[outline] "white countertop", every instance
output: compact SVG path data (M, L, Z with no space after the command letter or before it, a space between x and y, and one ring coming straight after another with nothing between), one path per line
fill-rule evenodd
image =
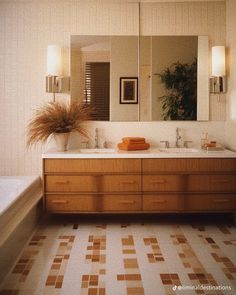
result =
M88 158L131 158L236 158L236 152L228 150L218 151L206 151L199 149L192 152L185 149L179 151L168 149L170 150L166 150L155 148L149 148L151 149L140 151L124 151L116 149L112 151L108 152L94 152L94 148L92 152L81 152L80 149L69 150L65 152L58 152L52 149L47 151L42 154L42 158L46 159L47 158L54 158L58 159L71 158Z

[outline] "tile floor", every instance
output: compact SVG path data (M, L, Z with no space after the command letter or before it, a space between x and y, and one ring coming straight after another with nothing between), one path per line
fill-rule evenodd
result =
M59 294L72 295L110 295L139 294L152 295L181 294L185 295L196 294L236 294L236 226L225 216L168 216L124 216L53 216L40 224L20 255L14 266L1 287L0 295L27 295L36 294L55 295Z

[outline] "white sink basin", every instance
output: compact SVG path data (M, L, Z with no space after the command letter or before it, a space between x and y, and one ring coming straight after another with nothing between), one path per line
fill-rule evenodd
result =
M115 149L111 148L90 148L86 149L80 149L80 153L87 153L91 154L92 153L114 153L115 151Z
M195 153L200 152L200 150L196 148L160 148L159 151L165 153Z

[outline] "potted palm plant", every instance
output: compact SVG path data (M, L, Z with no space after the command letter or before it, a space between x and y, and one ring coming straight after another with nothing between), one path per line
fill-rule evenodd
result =
M82 123L90 118L90 111L89 107L82 102L75 102L71 104L68 104L56 102L49 102L37 109L35 115L29 123L27 127L28 127L27 138L27 146L33 145L39 142L45 143L50 136L54 136L56 142L58 147L58 151L66 151L68 143L69 136L72 131L76 131L82 135L88 137L86 129L82 127Z
M191 64L178 62L174 63L168 68L165 69L162 73L158 74L161 79L161 82L164 84L166 92L162 97L159 97L162 103L163 116L164 120L197 120L197 58Z

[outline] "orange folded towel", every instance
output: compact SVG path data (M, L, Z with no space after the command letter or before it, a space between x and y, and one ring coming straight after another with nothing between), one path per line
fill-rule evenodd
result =
M123 144L134 145L144 144L147 142L143 141L138 141L134 142L130 141L122 141Z
M128 151L135 150L145 150L149 148L150 146L151 145L147 143L135 144L129 144L125 143L121 142L123 143L118 143L118 148L122 150L130 150Z
M147 145L147 143L146 142L138 143L132 143L122 142L123 145L131 147L139 147Z
M141 137L123 137L122 140L122 142L135 143L145 143L145 138Z

